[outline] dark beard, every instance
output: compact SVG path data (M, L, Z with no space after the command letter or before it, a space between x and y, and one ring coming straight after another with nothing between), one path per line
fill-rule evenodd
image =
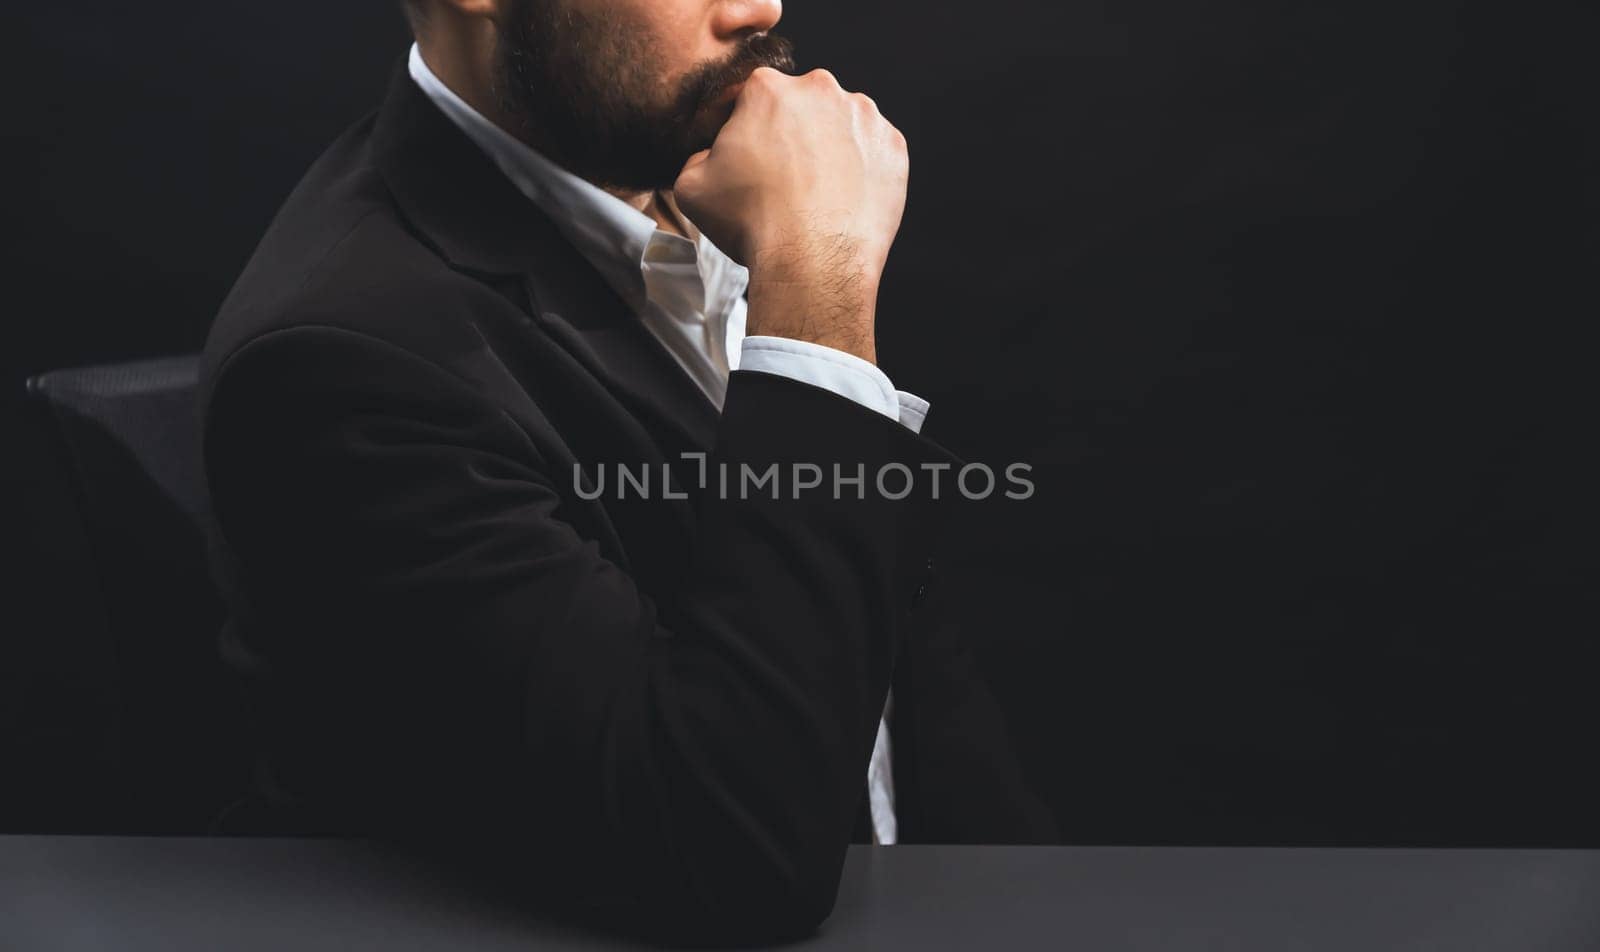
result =
M500 34L495 77L500 106L517 126L509 131L566 169L600 186L640 191L670 188L689 156L710 146L730 110L728 104L717 105L717 97L762 65L793 73L792 47L786 39L770 34L752 35L729 59L700 65L669 91L661 90L662 59L653 39L640 25L603 19L570 0L512 0Z

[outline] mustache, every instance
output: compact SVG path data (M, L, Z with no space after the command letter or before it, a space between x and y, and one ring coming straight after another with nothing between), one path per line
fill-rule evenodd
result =
M685 116L691 116L706 104L712 102L729 88L745 81L756 68L767 67L792 75L796 70L792 43L785 37L768 32L750 36L742 46L726 59L720 62L705 64L698 68L685 80L681 102Z

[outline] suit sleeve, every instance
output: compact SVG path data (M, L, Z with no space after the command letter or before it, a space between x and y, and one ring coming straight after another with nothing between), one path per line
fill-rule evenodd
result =
M251 647L264 659L306 790L376 823L482 847L509 857L532 892L571 896L603 915L683 938L760 939L807 932L831 912L876 724L942 506L919 486L903 500L812 492L796 498L705 494L682 587L658 604L574 527L569 473L554 472L532 435L461 377L395 344L335 327L295 327L250 341L212 373L205 422L205 457L218 530L252 620ZM765 468L794 461L874 468L949 461L944 451L891 420L817 388L763 373L734 373L710 466Z

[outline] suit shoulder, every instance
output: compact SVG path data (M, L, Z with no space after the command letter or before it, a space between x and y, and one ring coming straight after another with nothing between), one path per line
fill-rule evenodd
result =
M335 144L310 170L274 220L217 315L207 340L201 371L207 390L230 356L260 337L295 327L326 326L381 340L422 356L458 351L476 341L475 314L514 306L483 283L452 268L440 254L412 231L367 155L360 133Z

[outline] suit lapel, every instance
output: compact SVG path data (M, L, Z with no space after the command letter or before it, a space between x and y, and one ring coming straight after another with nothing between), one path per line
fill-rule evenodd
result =
M559 266L527 274L528 290L535 320L555 342L605 385L629 410L655 432L670 431L671 438L661 441L664 454L710 450L720 412L601 276L568 243L552 253L568 259Z
M657 436L664 455L711 449L719 412L609 284L567 240L553 221L511 183L497 166L424 95L401 64L376 119L372 137L373 160L406 217L422 239L460 270L493 282L510 277L525 281L533 321Z

